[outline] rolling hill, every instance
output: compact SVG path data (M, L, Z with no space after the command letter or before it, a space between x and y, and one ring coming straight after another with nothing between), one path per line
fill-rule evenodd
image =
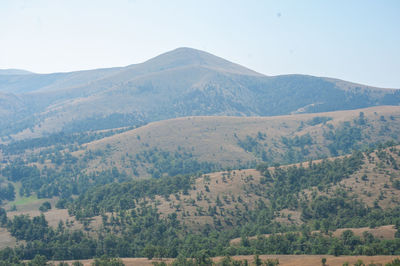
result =
M190 117L154 122L144 126L85 144L83 150L74 152L74 155L83 158L87 152L106 154L106 156L99 156L88 162L88 171L117 167L121 170L131 173L137 171L138 176L148 176L155 168L159 172L166 173L167 166L162 167L162 162L166 160L173 160L183 162L197 161L204 163L212 163L217 168L247 168L261 162L266 162L271 165L306 161L310 159L317 159L349 153L354 149L364 148L379 142L397 141L400 134L400 107L390 106L384 106L348 111L342 111L313 114L303 114L283 116L261 117Z
M137 187L130 187L138 183L116 183L94 188L83 194L68 206L68 211L55 209L44 213L51 226L57 233L60 229L60 220L67 225L68 230L76 230L82 227L93 236L97 235L106 240L108 250L115 239L127 237L135 240L135 244L152 242L155 250L176 248L177 242L185 234L190 249L193 245L212 245L214 254L227 253L232 255L239 254L248 254L257 250L280 250L278 254L328 254L341 254L352 255L398 254L394 245L398 242L398 228L393 225L398 219L398 205L400 198L400 172L398 166L400 162L400 146L390 146L348 156L310 162L302 164L267 167L262 166L257 169L233 170L211 173L193 178L189 187L168 192L169 188L162 186L154 193L153 188L144 182ZM18 207L20 211L8 211L10 222L21 214L34 214L32 207L39 203L31 202ZM165 234L169 234L174 230L178 230L174 244L170 246L156 245ZM154 238L141 242L141 233L138 226L150 228ZM320 248L318 252L303 250L289 241L301 241L302 245ZM4 229L1 234L6 245L11 245L15 240ZM346 248L336 253L329 248L340 244ZM372 249L354 249L355 245L372 245ZM377 246L384 242L390 250L382 250ZM285 194L280 190L290 188ZM139 254L147 254L142 248ZM188 248L183 241L182 247ZM236 238L231 241L229 237Z
M0 129L0 136L10 136L16 139L33 137L61 131L76 132L110 128L109 121L113 120L116 127L138 125L149 122L186 116L261 116L282 115L294 113L308 113L355 109L379 105L398 105L400 101L400 92L394 89L381 89L334 79L301 75L266 76L205 52L189 48L178 48L142 63L123 67L72 72L66 73L15 75L0 75L0 92L11 94L21 100L22 105L11 103L0 115L4 122Z
M274 202L268 190L276 186L275 175L278 168L268 167L269 171L273 177L270 181L266 181L263 173L255 169L235 170L212 173L204 175L196 180L192 188L186 193L177 193L168 197L159 196L147 199L158 208L159 212L165 217L173 213L177 213L178 219L191 230L200 230L207 225L218 228L226 228L244 225L250 218L245 217L246 210L258 209L261 201L267 206ZM348 176L335 183L328 183L326 187L312 186L293 194L298 200L306 202L311 206L317 197L335 198L339 196L338 191L342 190L343 194L350 201L353 197L370 208L389 209L398 207L400 200L400 191L396 184L400 181L400 172L397 165L400 161L399 146L383 149L369 153L364 157L361 167ZM308 222L305 205L300 204L285 208L278 208L274 214L273 220L284 225L300 225ZM390 226L390 231L386 227L373 233L379 236L380 231L385 238L393 239L396 230ZM289 169L293 167L301 167L308 168L310 164L306 163L302 165L284 165L281 169ZM347 229L341 229L334 235L338 237ZM394 163L388 162L389 157L394 158ZM314 164L318 165L322 161L315 161ZM330 158L331 162L336 158ZM384 234L385 230L390 232ZM344 205L337 208L344 208ZM360 237L363 233L358 233ZM286 195L278 195L282 197Z
M313 114L303 114L267 117L187 117L155 122L136 128L126 128L71 134L61 133L43 137L14 142L7 145L1 145L0 162L4 179L4 190L10 181L17 185L19 192L27 197L34 194L41 198L51 198L57 195L67 199L74 195L81 195L91 188L115 182L125 182L137 179L142 180L153 176L155 180L183 175L196 175L224 170L253 168L260 164L272 166L302 162L349 154L356 150L367 150L398 142L400 131L400 106L381 106L349 111L341 111Z

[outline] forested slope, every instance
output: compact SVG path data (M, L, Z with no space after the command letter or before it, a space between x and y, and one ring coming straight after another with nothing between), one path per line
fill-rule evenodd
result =
M294 165L269 167L263 163L255 170L236 170L199 176L179 176L148 180L135 180L91 188L74 201L66 204L70 213L82 222L86 229L79 231L71 229L69 224L61 223L56 227L50 227L43 216L32 218L25 216L16 216L8 219L5 211L1 211L1 224L17 239L26 241L26 245L12 250L2 251L2 257L6 259L16 255L29 260L37 253L53 259L69 259L88 258L104 254L123 257L175 257L180 254L187 257L264 253L295 254L364 254L368 255L383 254L398 254L400 231L396 232L394 239L379 239L366 232L361 238L350 231L345 231L337 238L325 233L338 228L393 225L398 229L400 225L399 192L400 173L398 167L400 160L400 146L381 146L377 149L359 152L343 157ZM381 182L383 187L376 187L377 191L366 192L366 198L357 193L358 187L367 190ZM101 225L90 226L91 217L101 215ZM243 238L239 245L230 246L230 240L236 237ZM262 234L272 234L268 237L260 237L252 240L247 237ZM369 198L374 202L371 206Z

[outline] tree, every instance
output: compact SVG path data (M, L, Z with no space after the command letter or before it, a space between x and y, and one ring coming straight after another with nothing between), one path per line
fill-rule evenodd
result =
M6 211L2 208L0 208L0 225L3 226L7 223L7 216Z
M264 262L266 266L275 266L279 265L279 260L277 259L268 259Z
M43 266L47 265L47 261L46 257L38 254L34 257L34 259L29 262L28 265L31 266Z
M262 263L261 259L260 259L258 254L257 253L254 257L254 264L257 266L261 266L262 264Z
M41 206L40 205L39 209L41 212L45 212L51 209L51 205L50 202L46 201L47 202L43 202Z
M150 244L146 245L143 251L145 257L147 257L150 261L153 257L154 259L155 254L157 250L156 247Z
M212 260L211 262L210 256L207 251L203 249L196 253L194 257L196 261L197 265L212 265Z
M365 265L362 260L358 259L360 260L356 260L358 261L353 265L356 266L365 266Z

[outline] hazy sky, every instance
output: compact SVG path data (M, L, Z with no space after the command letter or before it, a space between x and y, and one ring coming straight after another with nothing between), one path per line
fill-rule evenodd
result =
M267 75L288 74L295 73L334 77L375 86L400 88L400 0L394 0L331 0L255 1L213 0L208 1L172 0L157 1L145 0L85 0L38 0L32 1L0 0L0 68L18 68L40 73L44 73L129 65L142 62L161 53L183 46L204 50Z

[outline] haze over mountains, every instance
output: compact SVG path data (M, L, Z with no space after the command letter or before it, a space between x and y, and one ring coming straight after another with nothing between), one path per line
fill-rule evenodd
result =
M334 79L300 75L266 76L208 53L190 48L179 48L141 63L123 67L62 73L38 74L16 70L0 70L0 136L7 142L7 135L17 139L37 136L60 131L75 132L138 125L153 121L185 116L215 116L219 115L238 116L266 116L296 113L307 113L353 109L381 105L400 105L400 91L393 89L381 89Z

